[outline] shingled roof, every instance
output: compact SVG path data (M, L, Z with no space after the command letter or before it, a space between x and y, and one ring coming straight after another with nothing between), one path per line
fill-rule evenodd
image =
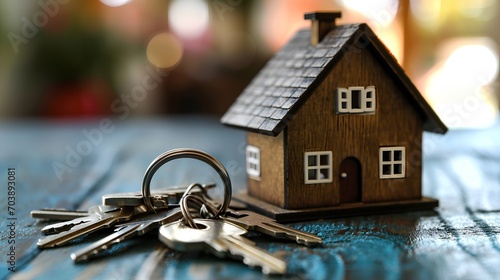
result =
M376 36L366 24L347 24L337 26L326 35L321 42L314 46L310 44L310 29L303 29L297 32L287 44L271 59L251 82L223 116L221 120L224 124L263 134L275 136L279 134L309 97L321 83L330 71L345 54L353 49L360 42L369 49L395 78L395 82L407 89L401 93L413 103L424 120L424 130L433 132L444 133L448 130L436 114L415 87L391 53Z

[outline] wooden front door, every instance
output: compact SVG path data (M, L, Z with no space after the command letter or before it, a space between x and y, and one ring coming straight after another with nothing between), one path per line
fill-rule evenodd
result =
M352 157L348 157L343 160L340 165L339 175L340 185L340 204L344 203L361 202L361 165L358 159Z

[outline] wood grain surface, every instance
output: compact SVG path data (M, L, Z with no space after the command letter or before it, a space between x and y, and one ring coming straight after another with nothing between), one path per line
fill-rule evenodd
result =
M183 117L122 122L113 119L114 131L103 134L103 138L81 162L58 179L52 167L53 162L65 163L68 149L73 149L86 138L82 131L91 131L99 127L98 122L61 123L26 121L0 123L0 181L2 186L0 200L2 236L0 250L0 279L262 279L261 270L249 268L240 262L215 258L209 255L194 252L186 254L168 251L153 234L148 238L130 240L108 254L89 263L75 265L69 257L71 253L107 234L103 233L87 237L61 248L42 250L36 249L36 240L41 237L40 229L47 223L34 221L29 216L30 210L49 207L84 208L100 202L102 194L113 192L138 191L146 168L154 157L167 150L180 147L191 147L205 150L220 160L229 171L236 190L243 190L246 185L244 158L246 137L244 132L222 127L217 120L204 117ZM423 195L438 198L441 206L433 211L322 220L289 224L293 227L320 235L324 241L323 247L309 248L290 242L283 242L257 234L248 236L260 247L285 258L289 264L288 273L283 279L499 279L500 268L500 124L493 128L479 131L450 131L446 136L424 135ZM198 181L218 181L218 176L205 165L188 160L175 160L162 167L153 180L152 188ZM7 217L6 172L9 167L16 168L16 273L8 272Z
M362 188L361 201L366 202L378 202L420 198L421 180L421 135L423 124L415 105L401 92L405 90L399 87L391 73L383 69L378 61L366 47L350 52L341 60L318 88L305 103L288 125L286 142L289 167L288 177L287 209L295 209L339 205L340 201L339 191L340 177L339 171L342 160L349 157L356 157L361 163L361 174ZM346 88L350 86L376 86L376 114L335 114L335 92L338 87ZM404 146L409 154L415 154L415 158L408 167L405 179L379 180L379 148L387 146ZM304 185L302 161L304 153L310 151L333 151L333 183Z

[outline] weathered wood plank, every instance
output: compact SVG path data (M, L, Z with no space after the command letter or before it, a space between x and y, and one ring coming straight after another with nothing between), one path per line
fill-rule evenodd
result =
M219 259L198 253L182 254L165 250L154 234L150 238L133 240L119 247L116 251L87 264L75 265L69 257L70 253L105 235L90 236L70 246L47 250L38 250L35 244L40 235L39 230L44 224L33 221L28 215L30 210L45 207L81 207L100 202L102 193L121 191L133 191L139 188L143 173L152 159L165 150L180 147L195 147L213 154L228 168L237 189L245 186L244 153L245 133L221 127L216 120L201 118L176 118L169 120L155 120L137 121L118 125L113 133L107 134L103 141L63 182L59 182L50 165L54 161L64 161L66 145L75 146L82 138L81 130L94 128L93 124L49 126L45 123L0 124L0 183L5 186L5 169L15 165L17 172L18 226L16 240L20 246L17 252L19 271L13 274L9 273L5 262L7 235L2 234L0 278L23 279L141 279L141 277L157 279L218 279L223 278L256 279L262 277L259 270L248 268L239 262ZM438 279L497 278L500 273L500 194L500 125L490 130L473 132L452 131L442 139L434 139L432 135L424 136L424 183L423 194L440 199L441 205L437 211L333 219L291 224L292 226L321 236L324 240L324 246L317 248L307 248L291 242L281 242L255 233L250 236L259 246L285 257L289 264L289 276L301 279L386 278ZM193 180L206 180L212 176L203 164L180 160L166 164L154 180L153 188L171 184L188 183ZM1 188L0 203L3 209L6 202L5 187ZM0 225L4 230L8 224L4 211Z

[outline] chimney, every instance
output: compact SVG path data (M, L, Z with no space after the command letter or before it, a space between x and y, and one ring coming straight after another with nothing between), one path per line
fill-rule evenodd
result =
M311 44L316 45L322 40L325 35L335 27L335 19L341 17L341 12L313 12L304 14L304 19L311 20Z

